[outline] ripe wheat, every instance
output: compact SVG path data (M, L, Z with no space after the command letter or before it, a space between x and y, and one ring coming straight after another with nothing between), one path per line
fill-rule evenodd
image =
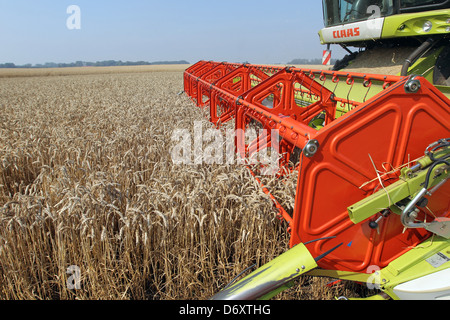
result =
M98 74L82 74L4 78L0 82L0 299L207 299L222 288L241 271L254 264L260 266L288 249L288 236L285 225L277 219L272 202L261 190L245 167L237 165L214 165L174 166L170 154L171 134L175 128L191 128L194 121L204 121L204 128L211 126L200 111L185 96L176 94L182 89L182 73L178 71ZM281 299L324 299L343 293L322 289L325 280L306 278L299 281L299 286L281 295ZM288 208L294 204L295 178L282 181L266 178L265 182ZM80 268L80 289L70 289L67 284L70 275L66 272L71 265Z

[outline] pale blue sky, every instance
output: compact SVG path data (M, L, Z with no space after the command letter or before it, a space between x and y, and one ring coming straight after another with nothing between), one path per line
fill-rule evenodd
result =
M208 60L239 62L247 61L258 64L286 63L295 58L320 58L325 47L320 44L318 32L323 27L322 14L322 2L318 0L232 0L224 1L191 0L187 1L175 0L129 0L125 1L107 0L0 0L0 63L12 62L18 65L29 63L34 64L49 62L66 63L78 61L92 61L111 60L134 61L186 60L193 63L203 59ZM65 24L70 15L66 12L69 5L78 5L81 11L81 30L69 30ZM343 52L335 47L337 54L336 58L340 58Z

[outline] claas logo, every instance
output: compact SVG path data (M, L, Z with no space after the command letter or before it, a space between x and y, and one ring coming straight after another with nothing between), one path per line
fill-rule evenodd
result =
M356 37L360 35L360 28L358 27L354 28L346 29L341 30L333 31L333 36L335 39L338 38L343 38Z

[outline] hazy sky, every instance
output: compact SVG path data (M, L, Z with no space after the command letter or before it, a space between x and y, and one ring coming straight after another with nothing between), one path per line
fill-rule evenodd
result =
M295 58L320 58L325 47L320 44L318 32L323 27L322 14L322 0L229 0L225 1L211 0L128 0L124 1L108 0L0 0L0 63L12 62L18 65L29 63L34 64L49 62L66 63L78 61L92 61L111 60L134 61L186 60L192 63L202 60L210 60L236 62L247 61L258 64L286 63ZM80 7L80 29L68 29L67 21L72 15L66 11L71 4ZM337 54L340 59L342 51L335 47Z

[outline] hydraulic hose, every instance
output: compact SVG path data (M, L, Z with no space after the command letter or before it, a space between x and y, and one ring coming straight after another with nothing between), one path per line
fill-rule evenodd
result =
M427 148L427 153L432 161L434 162L439 160L442 159L447 158L446 156L437 158L434 157L434 153L439 149L450 146L450 138L445 138L447 139L442 139L438 141L434 144L430 146L431 150L428 150Z
M432 46L435 42L434 38L429 38L420 46L406 59L401 71L401 76L407 76L409 68L418 58L421 55Z
M448 159L450 156L450 155L446 155L448 156L442 157L442 159L438 160L431 165L431 166L428 170L425 181L424 186L425 189L428 189L429 185L430 178L433 171L436 166L441 164L445 164L450 167L450 163L447 161L445 160Z
M416 203L418 203L425 195L429 194L428 190L430 183L430 179L435 167L441 164L445 164L450 167L450 163L446 160L450 158L450 154L441 157L435 160L428 169L427 172L423 188L415 197L406 207L403 211L401 215L401 221L404 226L408 228L423 228L426 226L426 222L419 223L407 221L411 212L412 212L415 207ZM437 186L435 188L440 186L441 184L446 182L448 180L444 180ZM441 147L439 145L433 149L435 150Z

